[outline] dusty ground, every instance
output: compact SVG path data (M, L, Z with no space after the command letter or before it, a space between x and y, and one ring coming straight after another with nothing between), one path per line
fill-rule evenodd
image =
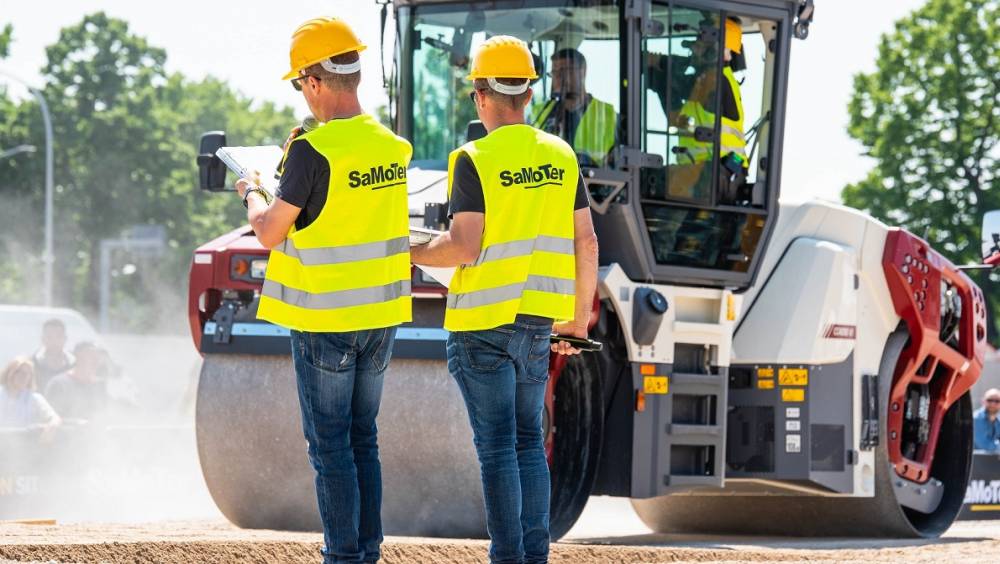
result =
M0 562L152 562L169 564L198 562L233 563L317 562L321 536L313 534L239 530L222 521L185 521L135 525L115 524L68 524L55 526L10 524L0 525ZM599 538L574 538L554 546L551 561L559 563L760 562L928 562L997 562L1000 556L1000 526L984 522L958 524L942 539L935 541L897 541L841 540L685 538L650 534ZM391 537L386 542L383 555L385 563L463 563L485 562L487 544L482 541Z

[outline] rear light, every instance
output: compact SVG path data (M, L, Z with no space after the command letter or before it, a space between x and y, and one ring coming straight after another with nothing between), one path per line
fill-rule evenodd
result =
M257 283L264 280L268 259L262 258L258 255L239 254L231 257L229 273L231 279L240 281Z

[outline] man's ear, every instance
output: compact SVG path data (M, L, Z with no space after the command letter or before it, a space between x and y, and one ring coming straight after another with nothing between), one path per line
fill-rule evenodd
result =
M526 110L530 106L533 95L533 89L529 86L525 93L527 95L522 106L521 110Z

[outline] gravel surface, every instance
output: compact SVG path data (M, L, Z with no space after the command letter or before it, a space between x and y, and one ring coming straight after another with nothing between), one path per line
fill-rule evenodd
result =
M146 524L75 524L35 525L7 524L0 526L0 562L101 562L185 564L198 562L229 563L319 562L319 534L240 530L222 521L178 521ZM553 545L551 563L764 562L856 562L860 563L895 562L919 563L970 562L996 562L1000 549L1000 525L983 522L957 524L944 538L933 541L895 540L817 540L803 539L682 537L647 534L599 538L577 538ZM484 541L389 537L384 545L383 562L390 564L454 563L459 564L485 562L487 546Z

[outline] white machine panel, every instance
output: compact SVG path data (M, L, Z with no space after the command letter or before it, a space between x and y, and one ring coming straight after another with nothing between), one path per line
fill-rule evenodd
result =
M859 281L857 277L857 255L854 249L830 242L809 238L799 238L792 242L740 324L733 342L733 363L825 364L844 361L853 349L857 325L857 292Z

